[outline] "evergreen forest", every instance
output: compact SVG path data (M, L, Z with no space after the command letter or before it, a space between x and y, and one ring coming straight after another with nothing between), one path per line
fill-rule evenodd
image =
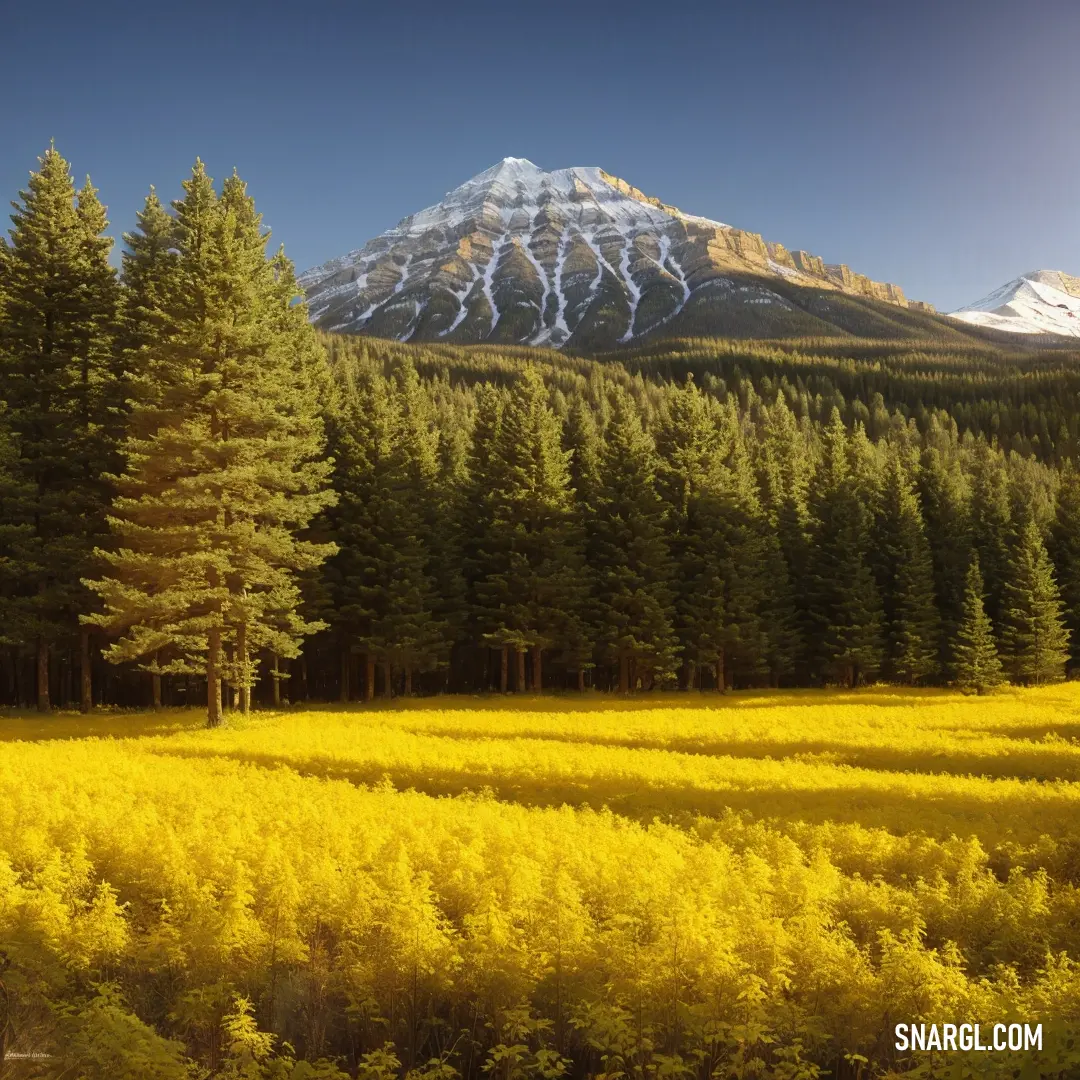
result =
M105 209L89 179L77 189L66 161L50 147L15 203L9 240L0 250L0 703L33 708L195 704L217 725L228 708L439 693L854 686L880 682L988 691L1005 681L1036 685L1062 680L1080 658L1080 362L1068 351L842 339L791 341L665 340L596 358L525 349L415 345L319 334L310 327L291 263L270 240L243 181L234 174L217 188L198 161L171 206L151 191L114 267Z

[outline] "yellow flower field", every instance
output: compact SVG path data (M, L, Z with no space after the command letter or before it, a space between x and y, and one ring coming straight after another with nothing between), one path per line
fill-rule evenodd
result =
M604 1077L869 1076L916 1067L943 1076L958 1054L897 1054L891 1032L896 1022L1041 1021L1045 1047L1014 1059L1048 1077L1080 1069L1080 967L1080 686L1069 684L972 699L942 691L782 692L648 695L640 698L446 699L258 714L210 732L195 712L3 718L0 730L0 945L8 1053L49 1049L60 1061L65 1031L54 1006L68 1003L85 1027L108 1003L163 1054L229 1076L390 1076ZM1010 1057L972 1054L969 1075L1005 1075ZM15 1058L0 1066L0 1077L21 1076Z

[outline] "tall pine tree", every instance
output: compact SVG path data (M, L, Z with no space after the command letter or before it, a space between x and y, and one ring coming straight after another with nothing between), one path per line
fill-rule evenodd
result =
M0 353L0 398L8 404L8 420L16 451L11 467L15 488L4 510L5 524L20 529L9 562L12 589L9 627L18 639L35 647L38 708L50 707L50 653L58 646L80 641L81 705L85 711L91 704L89 638L78 622L91 600L81 580L94 566L94 549L108 535L105 514L110 494L106 474L117 465L117 438L123 426L122 399L114 356L118 295L116 276L108 262L111 240L104 236L105 211L88 180L77 197L67 163L54 148L48 149L15 207L10 247L5 258L4 315Z
M824 435L823 458L816 475L811 502L811 545L806 593L807 639L812 645L818 677L850 686L873 679L879 671L882 657L882 614L878 590L869 561L869 517L855 484L855 474L850 460L847 433L835 407Z
M972 553L966 577L964 600L961 619L953 645L953 668L957 685L966 692L984 693L1001 684L1005 678L997 651L991 621L985 611L983 582L977 554Z
M1013 680L1037 685L1062 680L1068 658L1069 632L1063 619L1061 601L1052 566L1041 535L1035 522L1029 519L1020 530L1011 553L1009 573L1005 583L1002 644L1009 673Z
M912 684L924 681L937 673L939 618L935 601L932 560L918 499L898 449L890 447L885 466L884 479L874 535L875 559L878 569L877 579L882 598L886 639L885 673L889 678Z
M331 465L323 456L324 437L316 386L309 367L299 361L296 332L282 332L283 306L289 306L265 250L267 238L246 188L235 174L225 183L219 200L200 161L196 163L176 208L177 285L168 302L166 329L147 357L160 387L153 400L137 404L111 521L118 542L116 550L104 553L109 575L90 583L105 603L105 613L88 618L119 637L107 654L115 662L170 653L164 670L207 675L209 725L222 722L221 678L225 677L239 690L241 707L248 708L258 649L295 656L300 638L317 628L301 618L296 573L320 563L333 549L301 539L298 534L334 497L326 487Z
M655 487L657 465L654 441L644 427L637 406L627 391L617 387L611 395L611 416L603 439L588 542L588 565L594 577L598 643L604 658L618 665L620 692L628 692L640 679L646 684L665 681L676 667L677 641L672 628L673 601L670 589L671 565L664 533L664 509Z
M710 402L690 380L685 386L672 389L656 440L661 462L657 486L665 503L668 544L673 566L674 626L681 647L685 688L692 688L702 665L715 666L717 690L724 689L726 634L725 617L725 573L726 539L723 516L722 437Z
M426 515L437 465L434 433L417 407L415 373L409 365L395 378L387 378L373 368L357 371L339 365L339 402L331 426L331 450L337 463L336 480L340 499L328 518L339 551L326 567L334 598L333 619L342 650L341 699L350 697L351 654L360 649L366 660L365 697L373 697L375 664L384 665L384 686L392 690L394 669L403 672L405 693L411 693L413 672L431 670L447 661L450 646L446 624L439 616L434 570L433 521Z
M1055 517L1051 533L1051 553L1057 574L1063 607L1063 616L1070 633L1071 667L1080 666L1080 473L1072 462L1067 462L1062 470Z
M532 652L532 690L542 690L543 651L557 647L565 652L576 640L584 587L583 566L583 542L574 510L567 451L561 446L562 426L548 403L548 395L538 371L530 364L512 388L504 410L493 455L500 469L490 496L490 546L499 555L475 585L478 602L485 611L498 614L484 639L497 648L509 648L518 656L518 689L522 689L525 653Z

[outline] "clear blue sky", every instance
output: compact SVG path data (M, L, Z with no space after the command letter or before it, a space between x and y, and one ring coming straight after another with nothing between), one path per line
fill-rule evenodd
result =
M907 2L827 0L716 2L401 2L246 3L241 0L189 0L174 4L24 4L4 11L0 181L5 198L13 198L51 136L79 178L88 171L109 206L114 233L130 228L149 183L171 199L197 154L218 179L235 167L248 182L267 223L301 269L350 250L506 155L525 156L545 168L597 164L670 203L848 265L948 310L975 299L1027 269L1050 268L1080 273L1080 133L1076 104L1080 99L1080 5L1073 0Z

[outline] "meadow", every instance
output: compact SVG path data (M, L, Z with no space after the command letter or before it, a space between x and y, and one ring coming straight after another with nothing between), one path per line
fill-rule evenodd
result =
M0 718L0 1076L156 1077L429 1078L665 1080L669 1078L943 1076L1076 1076L1080 1050L1080 685L1068 684L973 697L933 689L654 694L623 700L600 696L436 698L256 713L211 731L198 711ZM896 1022L1041 1022L1043 1051L1010 1054L897 1053L892 1042Z

